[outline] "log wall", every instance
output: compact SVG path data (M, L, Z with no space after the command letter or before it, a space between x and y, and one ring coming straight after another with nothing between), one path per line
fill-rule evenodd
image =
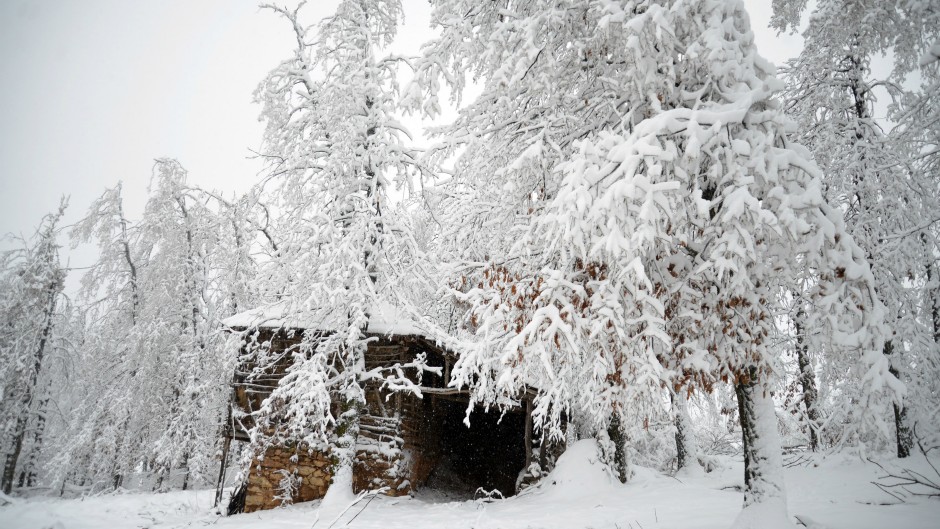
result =
M466 396L451 393L443 388L449 375L452 359L443 352L419 337L381 337L369 345L365 357L366 369L387 368L412 361L419 353L426 353L428 365L441 368L441 376L423 373L420 383L422 387L441 390L441 394L426 394L421 399L409 393L393 392L382 388L380 381L371 381L365 384L366 405L360 417L360 428L354 464L353 487L355 492L386 487L386 494L396 496L408 494L425 483L443 458L443 435L465 435L462 429L444 432L443 417L456 402L467 403ZM262 460L253 460L249 473L244 512L275 508L286 501L277 497L282 493L280 485L286 474L299 477L299 486L288 502L307 501L324 497L331 481L333 469L330 454L281 447L269 449ZM260 377L250 376L253 366L240 364L233 382L235 406L243 413L241 422L234 422L227 435L235 440L247 440L247 430L252 424L243 415L257 408L276 386L293 359L290 355L285 355L283 361L276 364ZM262 330L259 339L272 342L271 351L286 351L300 343L299 331L292 336L281 331ZM412 370L406 374L417 383L417 373ZM521 446L524 442L521 431L518 441Z

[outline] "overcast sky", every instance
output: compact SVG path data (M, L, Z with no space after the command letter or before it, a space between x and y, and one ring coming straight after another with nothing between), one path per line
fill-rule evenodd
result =
M77 220L100 192L122 179L131 217L142 211L154 157L177 157L189 171L190 183L227 192L242 191L256 181L260 163L249 159L249 149L258 145L262 130L257 118L260 109L251 103L253 89L264 75L291 52L292 38L287 25L273 14L259 11L256 0L0 0L0 233L31 234L42 215L56 208L60 195L71 195L69 222ZM780 38L766 28L770 0L747 2L761 53L778 64L798 51L799 40L793 37ZM396 51L417 52L420 42L429 35L427 0L405 0L406 25ZM312 0L304 10L310 23L331 12L337 1Z

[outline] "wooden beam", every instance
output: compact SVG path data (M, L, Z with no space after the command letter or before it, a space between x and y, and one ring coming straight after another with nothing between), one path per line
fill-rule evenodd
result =
M222 455L220 465L219 474L216 486L216 493L213 507L218 506L222 498L229 451L232 438L226 435L223 442Z
M524 435L525 451L525 465L524 472L527 473L532 461L532 437L533 431L532 410L532 401L529 397L524 400L526 404L525 415L525 431Z
M435 395L468 395L470 394L469 390L464 389L450 388L442 388L424 387L420 387L420 392Z

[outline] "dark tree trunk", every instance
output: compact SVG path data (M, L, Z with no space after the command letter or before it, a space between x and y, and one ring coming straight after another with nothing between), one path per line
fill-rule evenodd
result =
M28 414L22 413L16 422L14 433L12 451L6 455L2 479L2 492L6 494L11 494L15 479L16 467L22 449L23 439L25 436L26 425Z
M516 488L517 493L534 484L541 478L544 470L543 461L543 451L539 441L534 434L534 425L532 417L533 407L532 398L528 397L525 400L524 446L525 460L524 466L517 477Z
M156 481L154 485L153 492L168 492L164 485L168 473L162 465L158 472ZM115 484L115 489L117 489L117 484Z
M45 415L48 402L48 397L41 399L34 418L34 422L31 429L32 433L32 442L29 449L27 458L21 471L19 487L32 487L36 485L37 475L36 470L39 464L39 458L42 447L44 431L46 423Z
M893 406L895 422L897 457L901 458L905 458L909 457L913 446L913 436L907 418L907 410L902 403L894 402ZM886 341L883 350L884 355L892 359L895 357L895 353L892 341ZM900 372L894 365L893 361L888 371L895 377L900 379Z
M896 432L897 458L905 458L909 457L913 443L912 433L907 425L907 412L906 408L894 402L893 407L895 420Z
M228 461L228 457L230 449L233 432L231 428L232 422L232 408L230 404L227 408L226 417L220 428L220 432L223 441L221 454L219 471L216 486L216 493L213 507L218 506L221 501L222 497Z
M804 324L805 313L800 309L795 318L796 342L796 348L799 370L799 379L803 393L803 401L806 412L807 424L809 432L809 446L811 451L817 451L819 442L818 436L819 420L819 412L817 407L818 397L818 391L816 386L815 375L809 354L805 333L806 328Z
M123 202L120 196L117 203L118 211L118 219L121 231L120 242L122 248L125 261L128 267L129 283L131 287L132 299L131 325L136 325L140 306L140 299L138 286L137 269L133 261L130 245L127 235L127 228L128 222L123 213Z
M737 397L739 417L742 435L744 458L745 506L753 501L750 492L753 488L755 478L756 466L755 462L758 458L754 447L757 441L757 435L756 417L752 399L752 394L754 390L754 381L748 381L735 384L735 392Z
M182 490L188 490L190 475L189 463L190 459L190 453L187 451L184 455L183 462L181 468L183 471L183 475Z
M677 458L677 470L687 467L687 457L686 448L683 439L683 424L677 415L675 418L675 425L676 429L675 438Z
M123 483L123 474L118 470L121 470L119 466L120 465L119 458L122 448L124 447L128 428L130 421L130 417L128 416L124 419L122 427L118 430L119 434L119 438L115 446L114 458L111 471L112 477L112 486L113 490L117 490ZM132 378L135 376L132 372Z
M615 474L621 483L626 483L628 476L627 460L625 448L625 437L619 413L615 412L612 416L607 432L611 441L614 445L614 457L612 462L614 467Z
M46 287L47 303L44 315L44 324L34 357L34 362L31 370L26 378L25 385L20 401L22 407L14 428L12 450L6 456L2 477L0 477L0 490L6 494L11 494L16 473L17 463L21 453L34 392L46 347L51 334L54 321L55 309L61 283L57 278Z
M533 445L533 430L532 411L533 407L531 399L527 398L526 400L524 441L525 447L525 467L523 471L524 473L528 473L533 461L534 446Z
M933 330L933 338L936 344L940 344L940 278L937 271L936 263L929 263L926 267L926 274L928 286L931 290L928 291L928 298L930 302L930 307L931 319ZM936 280L939 284L933 284Z

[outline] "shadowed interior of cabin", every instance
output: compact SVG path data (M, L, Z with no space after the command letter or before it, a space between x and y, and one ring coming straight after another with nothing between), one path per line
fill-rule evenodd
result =
M453 498L473 498L480 487L487 492L498 490L504 497L515 494L516 481L525 464L525 416L521 410L502 414L496 410L485 411L479 407L470 415L470 428L464 422L467 405L466 399L452 399L434 398L432 420L436 422L440 437L437 463L431 471L424 486Z

